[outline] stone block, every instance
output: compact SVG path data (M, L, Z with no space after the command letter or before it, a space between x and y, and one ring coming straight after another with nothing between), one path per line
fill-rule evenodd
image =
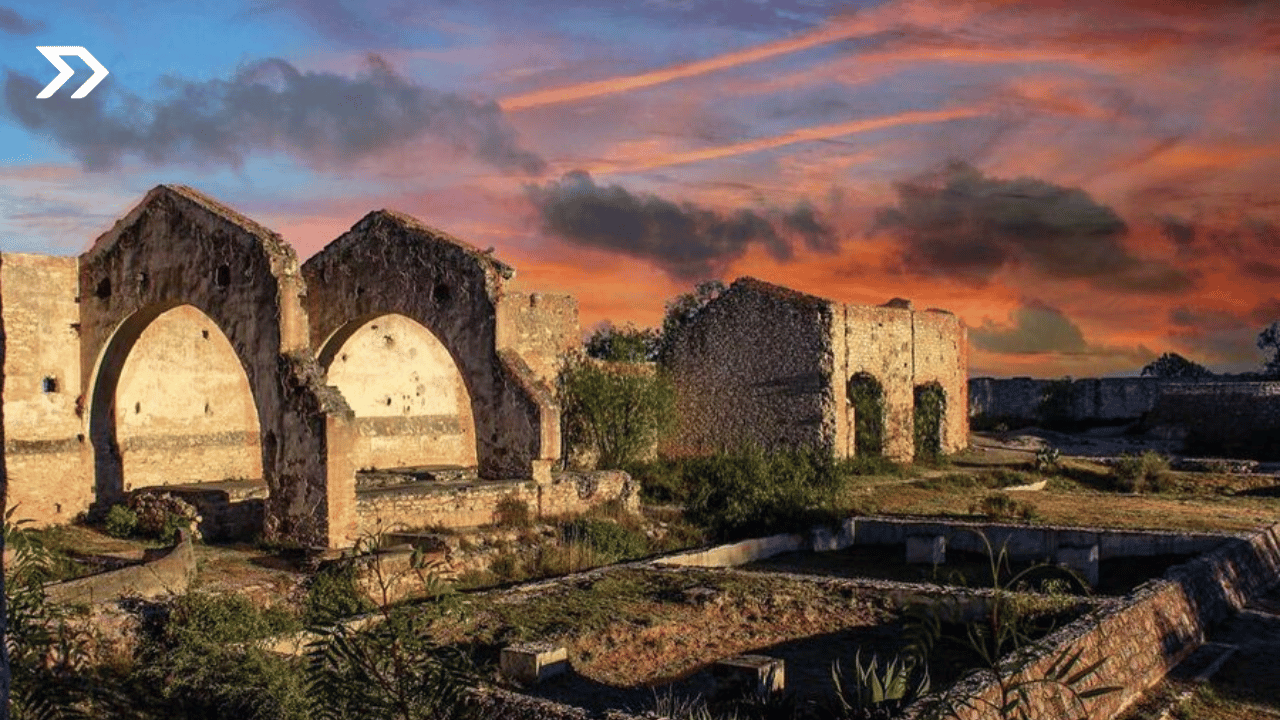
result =
M528 686L539 684L549 678L566 672L569 666L566 648L549 643L522 643L511 645L502 649L500 659L500 672L504 678Z
M762 655L741 655L719 661L712 666L712 674L715 680L715 697L720 698L735 698L752 695L782 693L785 689L785 664L783 660Z
M1055 553L1055 562L1079 573L1091 587L1096 586L1099 580L1099 551L1097 543L1086 546L1059 546Z
M946 537L941 535L928 535L924 536L917 535L906 537L906 563L923 563L938 565L945 563L946 549Z

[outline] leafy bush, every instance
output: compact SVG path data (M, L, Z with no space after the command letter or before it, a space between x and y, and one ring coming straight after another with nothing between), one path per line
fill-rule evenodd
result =
M881 455L858 455L853 457L840 460L838 464L838 470L842 475L851 476L889 476L906 477L907 469L903 465Z
M884 390L880 382L871 373L861 372L854 375L847 384L847 395L850 403L854 410L854 436L856 457L877 457L883 454L884 424Z
M834 459L823 451L787 451L767 454L757 447L741 451L685 460L683 475L689 488L686 515L691 521L708 529L715 538L728 539L758 535L761 531L774 532L805 529L819 522L829 520L836 511L836 502L844 483Z
M232 717L254 720L301 720L310 716L314 708L306 690L305 664L267 651L258 642L270 636L298 630L302 625L293 613L280 609L263 610L242 596L189 593L168 603L167 613L151 631L143 634L131 679L136 706L157 717L209 718Z
M355 565L349 562L340 562L324 567L310 579L305 597L303 615L307 626L328 625L342 618L372 610L373 605L357 586Z
M1042 473L1049 473L1057 471L1060 467L1061 455L1060 451L1056 448L1046 446L1037 450L1033 464L1035 471Z
M1034 520L1038 514L1033 504L1029 502L1016 499L1005 493L993 493L985 496L971 508L971 512L994 518L1019 519L1026 521Z
M1168 492L1177 486L1170 472L1170 466L1168 458L1154 451L1147 451L1139 455L1124 455L1117 459L1112 468L1114 487L1123 492Z
M509 528L530 528L533 524L533 516L528 503L514 496L508 496L501 499L497 504L495 510L497 525Z
M611 562L643 556L648 551L648 541L643 533L622 526L614 522L589 518L578 518L563 525L561 529L562 536L567 543L575 542L587 545L609 558Z
M641 366L607 366L577 355L567 361L559 376L558 393L562 409L563 436L570 447L598 452L598 469L618 469L637 461L675 421L675 396L673 387L662 371L651 371Z
M116 504L111 507L105 518L105 530L111 536L119 538L126 538L132 536L137 530L139 520L136 512L121 504Z

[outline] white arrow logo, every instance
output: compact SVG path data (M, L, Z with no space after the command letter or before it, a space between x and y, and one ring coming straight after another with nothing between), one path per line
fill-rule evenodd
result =
M71 95L71 99L78 99L87 96L109 72L106 68L99 63L84 47L76 46L43 46L37 48L61 73L37 95L37 99L45 99L50 97L74 74L74 70L62 59L63 55L76 55L94 70L93 74L76 92Z

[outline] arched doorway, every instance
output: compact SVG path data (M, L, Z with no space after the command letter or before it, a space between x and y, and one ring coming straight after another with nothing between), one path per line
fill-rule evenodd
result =
M884 425L885 407L883 386L875 376L867 372L858 372L850 378L847 388L849 407L853 413L852 427L854 456L881 456L884 451Z
M231 343L211 317L190 304L167 304L143 308L124 320L108 342L96 368L90 404L90 435L95 453L96 497L100 508L123 500L128 492L146 487L198 484L234 480L262 483L263 454L260 439L260 418L246 371Z
M356 416L357 439L352 451L352 465L361 470L415 467L476 467L477 447L471 395L451 353L429 329L400 314L388 314L349 322L328 340L320 355L320 364L327 372L327 383L338 388Z
M918 460L929 460L938 458L942 452L942 426L946 411L946 392L938 382L932 381L915 387L914 394L913 422L914 426L915 457Z

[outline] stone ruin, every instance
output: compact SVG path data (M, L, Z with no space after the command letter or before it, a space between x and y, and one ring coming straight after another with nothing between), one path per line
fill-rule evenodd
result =
M940 310L914 311L909 301L896 299L881 306L846 305L747 277L737 280L670 340L669 367L677 389L678 428L662 448L667 455L699 454L750 443L768 449L809 446L829 450L838 458L875 452L904 463L915 459L918 432L933 438L931 451L953 453L968 445L967 335L964 325L954 314ZM930 391L943 406L933 413L918 412ZM865 415L858 418L859 393L874 400L862 405Z
M64 523L122 500L134 489L163 486L196 492L215 488L224 498L257 500L259 529L265 537L324 547L346 547L378 521L391 524L397 502L357 498L358 471L375 469L380 457L429 475L474 468L472 480L506 481L504 488L540 498L531 488L555 486L550 470L560 454L559 410L549 385L559 353L580 342L576 302L568 297L512 293L503 288L514 271L484 252L394 211L374 211L304 265L282 237L185 186L158 186L79 257L0 255L0 310L4 331L3 423L8 505L39 524ZM573 481L554 497L581 495Z
M524 502L537 517L573 513L612 499L635 509L638 491L624 473L552 473L561 455L560 412L552 388L564 352L582 345L574 298L506 290L515 271L489 254L395 211L373 211L304 264L282 237L186 186L158 186L79 257L0 254L0 320L3 326L3 436L8 505L38 524L59 524L104 511L140 489L172 491L198 506L206 538L259 535L312 547L346 547L371 531L488 524L504 501ZM744 277L735 283L676 336L668 364L677 389L680 426L662 451L677 456L755 442L767 448L817 446L842 457L873 451L901 461L913 459L923 422L937 452L959 451L967 443L966 340L963 324L946 311L915 312L903 299L878 307L843 305ZM928 424L917 417L923 393L937 402ZM877 402L858 411L853 398L870 387Z

